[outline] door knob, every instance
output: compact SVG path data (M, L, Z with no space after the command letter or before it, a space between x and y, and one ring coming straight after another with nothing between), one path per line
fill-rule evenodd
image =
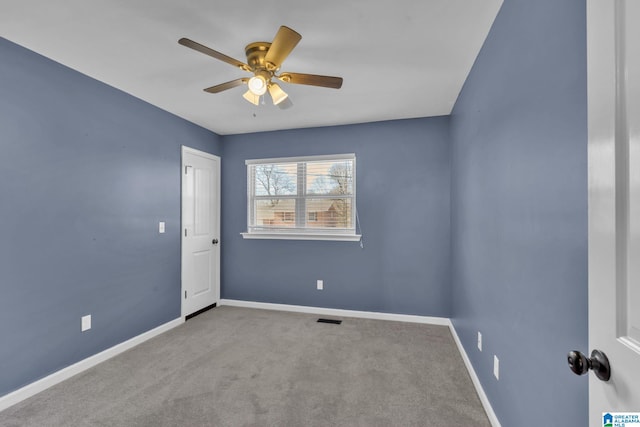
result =
M603 381L607 381L610 379L611 371L609 361L605 353L598 350L593 350L589 359L584 354L579 351L570 351L568 354L568 363L571 370L577 375L585 375L589 370L593 370L598 378Z
M219 243L218 239L216 238L215 237L212 241L212 244L215 245Z

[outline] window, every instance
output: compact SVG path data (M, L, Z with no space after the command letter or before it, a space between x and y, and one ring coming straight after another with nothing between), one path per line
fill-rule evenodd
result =
M356 234L356 215L355 154L350 154L340 155L250 160L246 161L247 169L248 223L247 232L241 234L245 238L302 239L317 240L359 240L361 236Z

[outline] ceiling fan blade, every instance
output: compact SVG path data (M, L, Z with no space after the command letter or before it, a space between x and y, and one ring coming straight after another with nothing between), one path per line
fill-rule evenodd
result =
M230 89L247 83L249 79L247 78L241 78L227 82L217 85L204 89L205 92L212 93L218 93L228 89Z
M268 66L274 70L278 69L286 58L295 47L301 39L302 37L299 33L285 26L281 26L273 40L269 49L264 59Z
M246 64L240 61L221 53L201 44L191 40L187 38L182 38L177 42L180 44L210 56L246 71L250 71L250 67Z
M309 74L285 72L276 77L285 83L299 84L317 86L337 89L341 88L343 81L341 77L326 76Z

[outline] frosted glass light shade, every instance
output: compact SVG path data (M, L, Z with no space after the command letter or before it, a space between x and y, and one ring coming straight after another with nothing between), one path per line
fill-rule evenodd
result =
M244 93L243 98L255 105L259 105L260 95L256 95L250 90L248 90L248 91Z
M288 97L288 94L283 91L278 84L274 83L273 83L268 86L268 88L269 92L272 98L273 102L274 105L278 105Z
M266 93L267 89L267 83L265 78L260 75L256 75L258 76L251 77L248 82L248 86L249 90L254 94L260 96Z

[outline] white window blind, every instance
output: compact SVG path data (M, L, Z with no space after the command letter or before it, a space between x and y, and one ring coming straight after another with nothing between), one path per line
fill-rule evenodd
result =
M311 239L326 240L359 240L360 236L356 234L356 161L354 153L338 155L269 159L247 160L247 232L241 234L246 238Z

